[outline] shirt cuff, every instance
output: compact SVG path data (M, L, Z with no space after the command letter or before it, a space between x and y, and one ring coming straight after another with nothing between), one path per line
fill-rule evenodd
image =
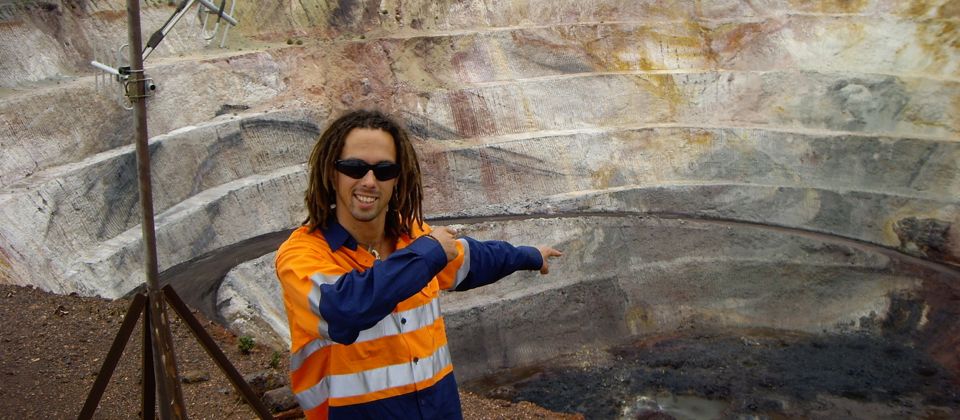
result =
M525 260L520 269L525 270L540 270L543 265L543 257L538 248L527 246L517 246L518 250L525 256Z
M411 243L406 249L421 257L426 262L431 273L435 275L441 271L448 263L445 252L440 244L437 240L425 237L420 237Z

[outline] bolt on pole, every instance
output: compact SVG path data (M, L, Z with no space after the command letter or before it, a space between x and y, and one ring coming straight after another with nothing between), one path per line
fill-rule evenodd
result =
M159 383L157 389L160 418L165 420L171 418L182 419L186 418L185 408L180 387L170 330L164 307L164 299L158 283L159 278L156 245L148 140L145 79L143 66L139 0L128 0L127 4L130 63L130 81L127 94L134 106L136 134L136 150L142 221L142 230L150 325L152 336L155 376Z

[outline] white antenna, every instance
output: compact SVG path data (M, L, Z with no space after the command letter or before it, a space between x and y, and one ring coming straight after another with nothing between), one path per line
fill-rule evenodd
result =
M123 74L120 69L128 69L126 51L128 48L128 44L123 44L117 50L111 62L112 66L93 60L90 64L104 72L96 74L96 86L98 91L118 88L116 99L119 106L127 110L134 110L127 97L128 74ZM151 82L150 86L152 91L155 87ZM118 84L111 83L111 79Z
M212 8L214 5L207 0L200 0L205 7L198 8L198 19L203 23L200 36L207 41L207 46L215 37L220 25L221 18L229 23L230 26L225 26L220 44L220 48L224 48L229 29L231 26L236 25L236 21L232 21L231 15L233 14L236 2L235 0L230 0L230 10L228 14L223 13L228 0L221 0L220 8ZM213 29L208 33L207 30L209 19L215 13L216 19Z
M215 36L220 24L221 19L233 26L237 25L238 21L230 15L234 12L235 0L230 0L231 4L229 14L224 12L227 0L222 0L221 5L218 7L209 0L183 0L172 15L163 26L150 37L142 51L142 58L144 62L157 47L166 35L196 2L200 2L199 13L204 24L200 34L202 38L208 41L212 40ZM133 106L129 103L132 98L130 88L132 82L146 81L146 91L142 97L150 97L156 86L150 78L142 77L137 80L130 80L130 66L126 64L124 50L128 45L124 44L118 50L112 66L95 60L91 61L92 66L104 72L99 74L96 80L97 88L101 89L107 84L106 79L112 75L114 80L119 83L120 91L118 102L123 109L132 110ZM214 14L217 18L213 32L208 35L206 31L207 19ZM224 47L228 33L229 25L224 29L220 48Z

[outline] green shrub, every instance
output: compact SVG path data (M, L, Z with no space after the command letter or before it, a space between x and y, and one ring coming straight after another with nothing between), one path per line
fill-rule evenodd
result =
M252 337L244 335L244 336L239 337L238 343L238 347L241 353L245 354L249 354L253 349L255 345L255 341Z

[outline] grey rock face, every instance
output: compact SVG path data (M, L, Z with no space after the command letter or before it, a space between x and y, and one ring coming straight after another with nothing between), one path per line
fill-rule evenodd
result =
M960 229L955 226L954 222L932 219L918 219L913 216L897 221L894 226L894 230L897 234L903 248L908 252L922 256L957 263L960 259L956 251L959 247L955 244L960 236Z
M280 113L221 120L155 137L151 143L154 206L162 270L209 251L243 239L228 239L231 230L245 238L282 229L296 222L303 170L299 162L310 149L317 134L317 125L303 119L303 113L287 114ZM80 162L47 170L11 186L0 195L6 204L0 210L4 222L1 230L8 247L19 251L9 259L8 275L14 278L28 276L46 279L35 284L49 290L119 297L142 284L138 189L133 148L129 146L97 155ZM251 229L231 223L227 217L250 218L255 212L263 212L255 228ZM265 201L260 195L261 188L268 195L280 195L282 199ZM288 211L278 211L275 202L291 203ZM191 223L200 228L182 228Z
M957 273L919 274L925 266L894 252L852 241L759 225L719 221L627 215L583 213L579 216L534 218L518 215L516 220L478 222L455 225L461 233L480 239L502 239L517 243L552 243L567 254L554 262L548 277L528 272L515 274L491 286L464 292L443 293L441 303L459 376L466 379L502 368L541 362L554 356L588 347L623 341L635 336L701 326L737 326L823 332L890 330L898 322L904 335L921 328L931 314L946 310L922 299L911 301L916 310L902 315L906 296L921 294L925 283L938 276L956 279ZM288 337L287 324L275 327L277 297L268 296L276 286L272 254L234 269L221 289L221 314L238 314L247 309L272 325L266 332ZM252 334L248 323L230 322L237 334ZM236 299L243 287L247 289L245 300Z
M458 225L459 231L481 238L506 239L520 243L554 243L567 254L552 263L550 276L525 273L514 275L492 286L464 292L443 294L442 303L450 341L461 379L479 376L502 368L534 364L564 353L626 341L635 336L708 326L758 327L815 332L886 331L898 328L906 335L914 334L937 316L944 316L953 310L920 297L935 277L948 283L959 277L953 272L919 274L927 270L896 253L825 235L812 236L807 233L732 222L606 215L508 221Z
M278 350L289 349L290 341L289 323L286 316L280 284L276 277L274 265L275 251L257 259L240 264L228 273L221 284L217 294L217 311L225 319L228 328L240 335L252 336L257 342Z
M81 162L88 158L96 158L98 153L114 153L119 149L133 145L133 114L116 105L113 92L97 92L92 78L65 81L55 87L34 89L13 97L0 98L1 138L5 139L5 152L0 159L0 184L7 185L45 170L53 170ZM171 64L148 69L158 88L150 102L149 133L154 137L213 119L221 104L239 100L251 104L269 100L277 95L284 87L278 76L279 66L269 54L253 54L234 60L232 67L221 61ZM198 95L196 89L203 85L203 94ZM201 80L191 77L198 74L204 75Z
M722 2L480 0L476 1L304 2L281 8L270 2L240 2L230 49L203 46L186 24L176 29L151 59L146 70L159 87L148 103L160 271L212 258L233 262L236 249L297 226L304 218L305 161L324 124L347 108L381 108L403 120L413 134L424 174L425 212L430 218L461 219L472 235L524 243L554 243L567 253L548 279L520 273L484 290L442 298L459 369L464 377L619 338L699 325L772 327L807 331L902 330L925 339L932 353L960 372L960 363L942 350L960 346L954 332L960 314L951 311L960 259L960 87L955 10L942 1ZM114 1L23 3L0 6L0 281L88 295L119 297L143 284L139 210L129 114L118 107L114 93L97 92L89 62L122 44L124 7ZM238 331L279 347L286 339L271 258L267 256L239 265L225 280L210 278L194 289L208 291L226 320ZM145 31L157 28L173 10L149 3L143 10Z

